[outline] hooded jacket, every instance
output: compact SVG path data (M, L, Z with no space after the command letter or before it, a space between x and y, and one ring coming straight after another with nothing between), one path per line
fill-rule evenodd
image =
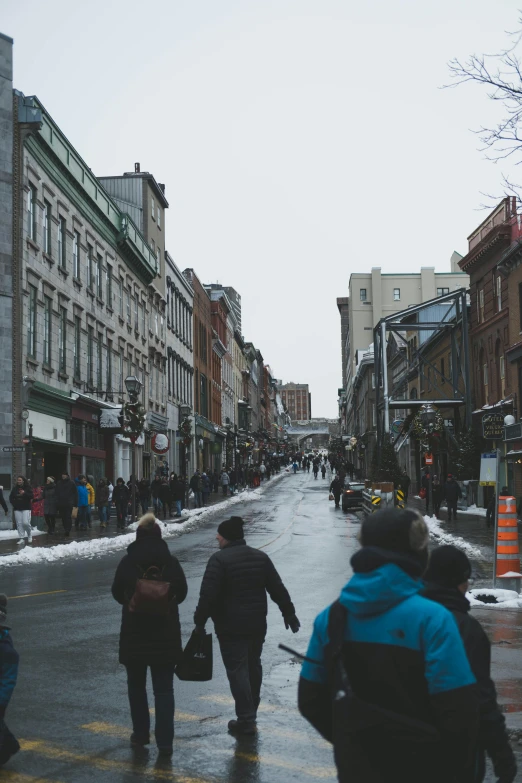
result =
M424 583L414 576L422 571L409 557L371 547L364 547L351 559L355 574L342 590L340 601L349 614L344 634L343 659L355 697L435 728L441 736L428 753L425 748L416 755L409 736L397 741L397 731L392 742L387 731L360 732L347 736L342 748L335 747L336 756L342 752L349 766L351 754L364 758L365 769L352 770L349 783L385 783L393 778L405 783L473 780L472 750L478 714L475 681L454 619L445 608L419 595ZM326 664L328 639L329 607L316 618L307 656L316 663L304 662L298 691L300 711L325 738L333 741L331 678ZM348 779L340 776L341 783Z
M14 647L9 630L9 627L0 627L0 723L3 719L17 680L19 660L19 656Z
M11 505L15 511L31 510L32 506L33 490L27 482L22 485L15 484L10 493L9 498ZM24 490L21 494L20 490Z
M116 601L122 605L122 619L120 635L119 660L124 665L135 663L173 665L179 662L182 654L181 635L178 607L185 599L187 594L187 584L183 570L177 559L171 553L165 541L155 536L146 536L131 543L127 549L127 554L119 563L112 587L112 594ZM150 566L157 566L162 572L161 579L171 583L170 597L171 595L170 611L169 615L155 615L131 613L128 608L129 601L135 591L136 582Z
M506 731L505 720L498 706L496 690L490 674L491 658L491 644L484 630L478 620L469 614L470 604L466 597L457 589L444 587L437 584L428 583L422 593L426 597L446 607L453 615L457 623L470 665L478 685L480 719L479 732L479 748L482 756L479 760L480 767L484 765L483 753L486 752L492 759L496 776L508 779L508 772L516 773L516 764ZM482 773L477 779L483 780Z

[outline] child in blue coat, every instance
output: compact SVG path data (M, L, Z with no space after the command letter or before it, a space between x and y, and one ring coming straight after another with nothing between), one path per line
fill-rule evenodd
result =
M16 753L20 750L20 745L5 723L5 713L17 680L19 657L14 647L9 628L6 624L7 614L7 598L4 594L0 594L0 766L4 764Z

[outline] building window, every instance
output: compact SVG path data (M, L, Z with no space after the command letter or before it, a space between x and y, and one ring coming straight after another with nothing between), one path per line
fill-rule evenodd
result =
M149 399L153 400L153 363L151 359L149 359Z
M123 356L120 352L118 355L118 391L121 395L124 391L123 382Z
M155 218L155 201L153 197L151 199L151 216L154 221Z
M37 191L35 187L31 185L28 192L27 207L27 234L29 238L36 242L37 234Z
M485 397L487 403L487 398L488 376L488 364L484 362L483 367L483 383L485 391Z
M204 417L208 418L208 408L207 385L207 380L205 375L201 374L200 377L200 412Z
M65 218L61 217L59 219L58 246L58 262L61 268L65 269L66 265L66 222Z
M400 288L394 288L393 291L393 300L395 301L399 301L401 297L400 296Z
M46 254L51 255L52 253L51 227L52 225L52 211L51 204L45 200L44 205L44 219L43 242L43 249Z
M367 301L367 289L365 288L361 288L360 291L360 301L364 302Z
M146 335L146 310L145 303L142 303L141 308L141 328L142 336L145 337Z
M103 364L103 357L102 334L98 334L98 338L96 348L96 386L98 390L101 390L103 386L102 376Z
M106 379L107 391L112 391L112 342L108 340L107 344L106 363Z
M106 303L108 308L112 309L112 267L107 263L106 270Z
M93 334L93 328L89 326L88 328L87 343L87 382L92 388L93 384L93 341L94 343Z
M136 294L133 299L134 299L133 306L134 304L134 328L137 333L139 330L139 312L138 299L138 295Z
M480 289L479 294L479 321L480 323L484 322L484 289Z
M97 257L96 272L96 288L97 296L99 300L103 300L102 266L102 256L98 255Z
M80 266L80 236L79 232L75 231L73 239L73 277L79 280L81 275Z
M28 316L27 335L27 354L31 357L36 357L36 334L37 312L37 289L30 284L29 289Z
M88 245L87 258L87 284L88 288L92 290L94 286L94 274L93 265L94 261L93 256L93 250L92 246Z
M437 291L437 297L443 296L449 294L449 287L441 287L436 289Z
M59 372L66 373L66 351L67 317L67 313L66 308L62 307L60 309L59 332Z
M161 211L159 206L158 205L157 212L157 222L158 228L161 228Z
M130 291L131 290L127 289L126 294L126 316L127 322L130 326L131 322L131 296Z
M75 316L74 321L74 353L73 357L74 365L74 379L81 379L80 362L81 338L81 322L79 316Z
M117 281L118 301L118 312L120 317L123 318L123 284L121 279Z
M52 329L52 301L50 297L46 296L44 298L44 331L43 354L43 363L49 366L51 365L51 351Z
M497 310L499 313L502 309L502 280L500 276L497 276L496 281L496 292L497 306Z

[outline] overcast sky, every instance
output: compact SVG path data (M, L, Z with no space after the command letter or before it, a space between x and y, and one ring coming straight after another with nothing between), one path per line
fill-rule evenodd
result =
M484 160L471 129L491 121L496 110L479 87L439 90L448 79L446 63L452 57L501 49L506 39L503 31L517 27L517 0L367 0L169 0L141 1L2 0L1 31L15 38L15 87L28 95L35 93L97 176L132 171L135 160L165 185L170 207L167 213L167 247L181 269L193 266L202 281L233 285L242 295L244 336L258 347L278 378L310 384L313 416L337 416L337 390L341 383L340 324L335 298L346 295L350 273L381 265L383 272L418 271L422 264L448 271L451 251L466 252L466 238L483 218L481 192L500 192L501 168Z

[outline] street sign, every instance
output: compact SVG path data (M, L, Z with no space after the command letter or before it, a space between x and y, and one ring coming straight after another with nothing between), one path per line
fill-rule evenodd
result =
M488 414L484 414L482 419L483 435L484 439L495 440L503 438L504 422L504 415L500 413L490 413Z
M26 451L26 447L24 446L6 446L2 448L3 452L24 452Z
M428 465L433 465L433 457L432 453L426 453L425 456L425 464Z
M481 455L480 478L479 484L482 486L496 486L497 480L497 452L493 452L491 453L484 453Z

